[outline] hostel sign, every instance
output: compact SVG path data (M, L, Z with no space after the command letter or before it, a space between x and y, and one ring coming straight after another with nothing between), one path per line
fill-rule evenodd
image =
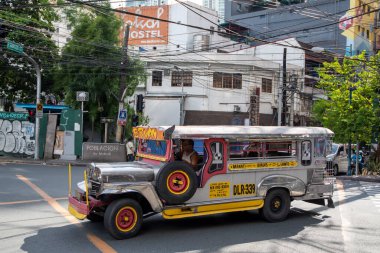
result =
M168 23L161 21L132 15L124 14L120 14L124 23L124 27L121 31L119 36L122 42L125 27L128 25L130 26L129 37L128 45L153 45L168 44ZM131 7L121 8L121 10L146 16L168 20L169 16L169 5L164 5L162 6L153 6L135 7Z

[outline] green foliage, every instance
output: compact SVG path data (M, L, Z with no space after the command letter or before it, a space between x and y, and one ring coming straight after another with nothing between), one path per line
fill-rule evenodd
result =
M122 22L111 12L98 12L91 8L85 10L79 9L68 9L66 12L73 27L72 40L65 45L62 52L62 61L56 74L56 91L61 93L65 98L65 103L77 108L79 107L79 103L75 101L76 97L76 91L85 91L89 92L90 100L85 103L85 110L87 110L89 119L93 122L99 122L99 117L112 117L116 121L119 97L120 77L120 68L122 60L122 50L119 44L119 30ZM126 70L127 95L132 95L139 82L144 81L145 77L144 66L141 62L133 58L129 58L129 63Z
M42 90L49 92L52 86L52 73L54 69L55 62L58 57L58 50L54 42L51 38L51 32L54 31L53 22L59 19L53 8L48 5L49 0L35 0L31 1L25 0L0 0L0 18L2 21L0 24L0 38L5 44L4 40L8 39L21 44L24 46L24 51L35 60L40 65L42 77ZM0 67L2 70L0 73L0 81L3 85L0 86L0 96L12 100L16 99L29 102L35 100L36 92L36 83L35 70L25 57L9 51L5 49L3 44L3 52L0 57Z
M321 122L323 126L331 129L335 134L335 141L343 143L347 143L349 139L356 141L370 142L373 131L378 130L379 123L379 107L374 105L374 101L378 101L379 97L380 85L379 81L380 75L380 54L374 56L367 60L363 51L363 54L350 58L344 58L343 61L336 60L330 63L325 63L318 71L321 78L317 87L326 91L329 100L321 100L316 102L313 111L313 115L317 121ZM353 87L357 88L352 93L351 105L349 101L350 93L349 89Z

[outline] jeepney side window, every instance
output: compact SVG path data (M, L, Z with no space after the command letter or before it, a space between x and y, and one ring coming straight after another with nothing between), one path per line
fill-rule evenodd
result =
M269 158L288 157L296 157L297 155L297 146L295 141L280 141L276 142L266 142L265 147L265 157Z
M301 156L301 163L304 167L305 166L311 165L311 141L302 141L301 148L302 155Z
M224 165L223 161L224 161L223 156L224 152L223 147L223 143L219 142L212 142L210 145L211 150L212 154L211 153L212 158L212 162L209 168L209 173L212 173L216 171L221 170L223 169Z
M326 154L326 139L324 138L315 138L314 141L314 157L324 157Z
M159 156L165 156L167 148L167 143L166 141L148 140L141 139L140 142L139 148L139 152L145 154Z
M229 158L232 159L240 159L243 157L244 157L245 152L244 151L244 147L246 147L250 144L247 142L229 142Z

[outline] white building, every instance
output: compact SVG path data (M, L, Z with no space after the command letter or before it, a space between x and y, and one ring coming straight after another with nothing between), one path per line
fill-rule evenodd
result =
M203 53L196 54L153 58L146 58L142 56L142 60L147 61L148 78L145 84L138 86L137 93L144 94L145 107L144 115L149 117L149 125L178 125L182 124L189 125L240 125L249 124L249 119L259 120L258 125L277 125L277 115L276 111L281 69L280 64L258 58L252 55L227 54L223 53ZM299 67L289 64L289 68L300 72ZM253 96L259 103L252 101Z
M287 49L286 56L286 61L287 65L291 64L300 68L301 72L296 74L298 82L294 96L294 105L290 107L294 109L294 124L308 125L310 120L312 104L314 100L325 99L326 97L321 89L315 88L319 78L314 68L321 66L324 61L332 61L333 58L320 53L316 53L312 52L312 46L308 44L301 42L294 38L290 38L285 40L275 42L275 44L267 44L236 51L235 53L244 55L248 54L280 64L282 69L283 62L284 50L285 47ZM287 85L289 85L289 78L296 73L287 67L287 77L288 75ZM286 95L289 96L290 92Z

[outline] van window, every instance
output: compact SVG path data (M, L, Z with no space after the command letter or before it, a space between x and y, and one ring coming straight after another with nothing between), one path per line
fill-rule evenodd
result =
M303 141L301 145L301 150L302 154L301 157L301 163L304 167L305 166L311 165L311 146L312 146L310 141Z

